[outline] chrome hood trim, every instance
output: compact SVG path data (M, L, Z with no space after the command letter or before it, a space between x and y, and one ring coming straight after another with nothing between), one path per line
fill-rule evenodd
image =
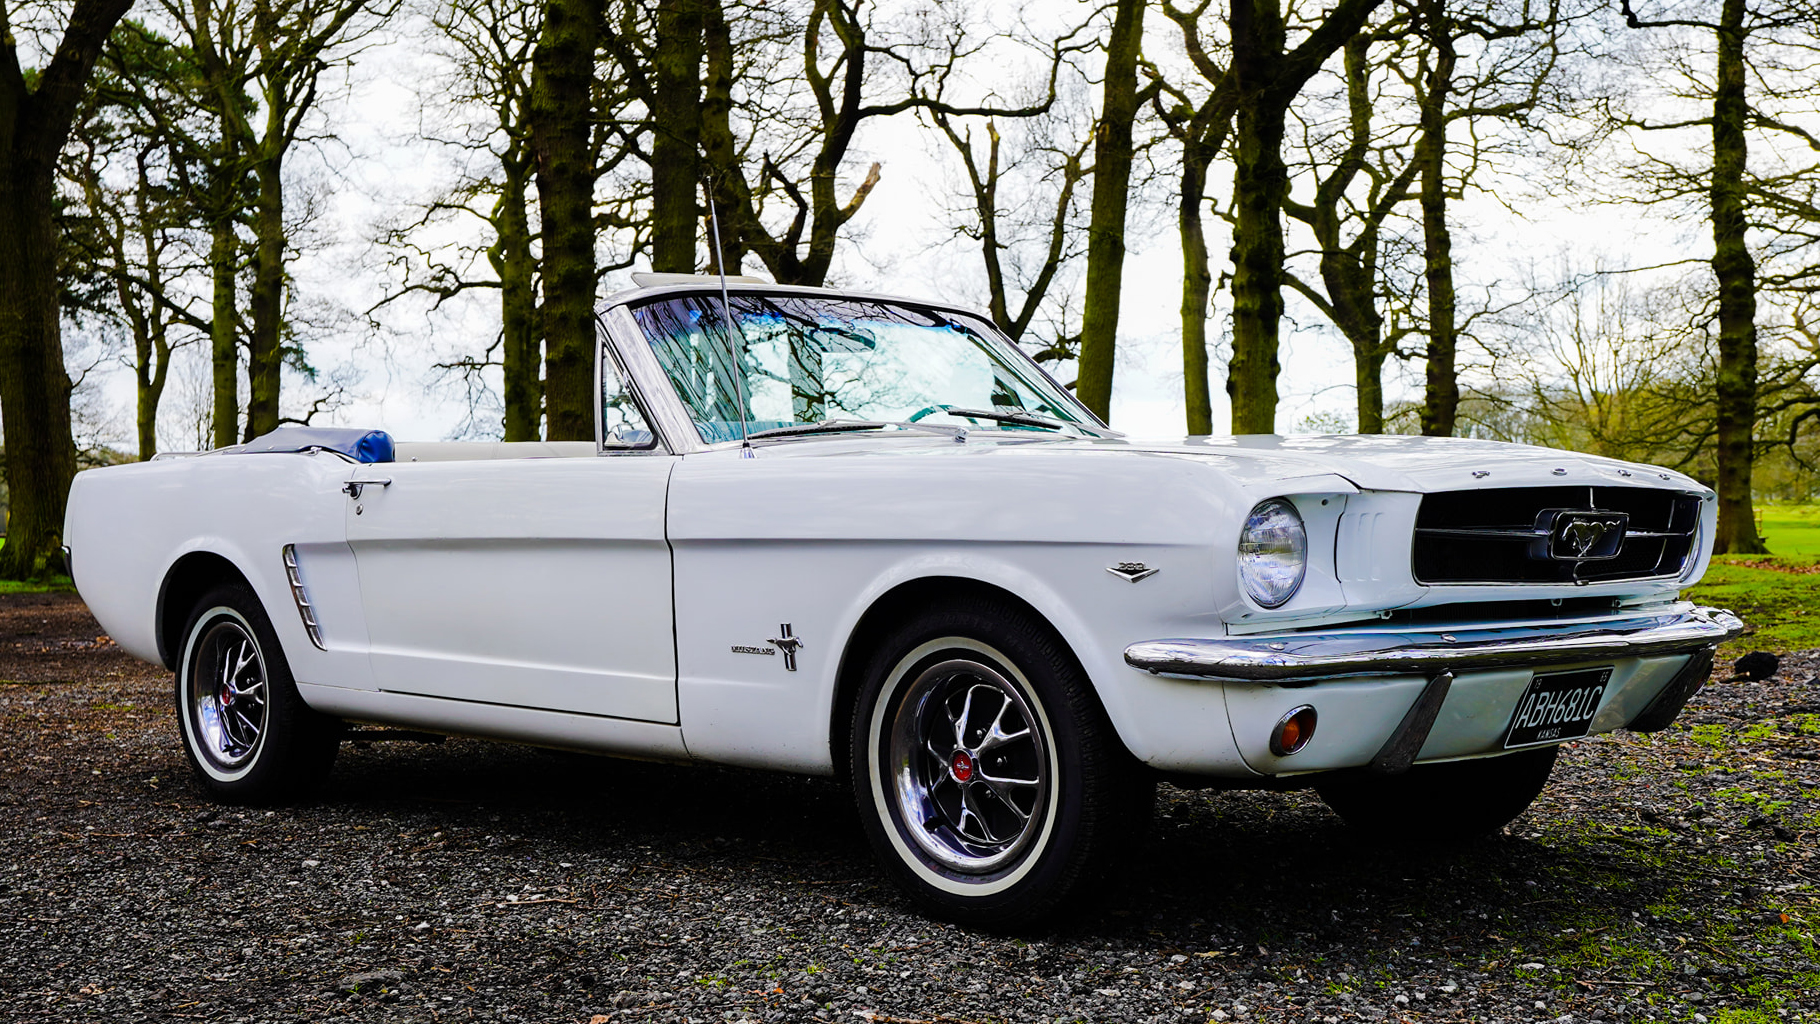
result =
M1124 651L1130 666L1157 675L1206 680L1295 684L1342 677L1430 675L1443 670L1461 671L1693 653L1741 635L1743 621L1730 611L1683 603L1664 613L1597 622L1390 632L1345 631L1218 639L1160 639L1133 644Z

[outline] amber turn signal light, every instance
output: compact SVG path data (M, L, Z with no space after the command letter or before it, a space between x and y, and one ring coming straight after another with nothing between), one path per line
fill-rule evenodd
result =
M1315 707L1305 704L1288 712L1274 727L1270 740L1270 752L1279 757L1292 755L1304 748L1314 735L1318 717Z

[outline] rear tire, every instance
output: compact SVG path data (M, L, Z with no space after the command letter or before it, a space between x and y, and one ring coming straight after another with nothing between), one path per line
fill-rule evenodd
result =
M1558 756L1558 747L1549 746L1489 758L1416 766L1397 776L1352 775L1315 785L1323 801L1351 827L1384 842L1456 842L1474 840L1497 832L1527 809L1545 786Z
M223 585L204 595L192 612L184 636L175 684L175 697L185 753L199 782L214 796L226 802L248 804L279 803L308 793L327 775L339 746L340 724L310 709L300 698L279 643L260 602L244 585Z
M1141 838L1154 798L1154 781L1120 744L1087 679L1062 642L1041 620L1010 604L977 598L913 615L882 639L867 664L851 725L850 748L854 792L869 839L887 873L931 916L987 928L1025 926L1084 908L1090 884L1112 872Z

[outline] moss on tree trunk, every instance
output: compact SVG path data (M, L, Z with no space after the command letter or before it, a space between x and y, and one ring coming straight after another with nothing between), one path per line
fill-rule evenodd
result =
M1107 53L1101 114L1096 130L1094 177L1088 238L1088 255L1076 396L1101 419L1109 421L1121 293L1130 174L1133 157L1133 123L1137 107L1136 72L1140 51L1145 0L1117 0Z
M1716 400L1718 522L1715 551L1719 553L1760 553L1767 550L1756 530L1752 507L1753 437L1757 398L1756 265L1746 241L1747 220L1745 175L1747 151L1746 130L1749 115L1744 54L1745 0L1724 0L1717 35L1717 58L1712 130L1714 164L1710 189L1711 217L1715 248L1712 265L1718 288L1719 359Z
M701 171L703 16L698 0L661 0L657 7L652 154L652 269L659 272L690 273L696 269L697 200Z
M533 58L530 121L542 218L545 357L545 406L548 440L594 440L593 386L596 274L593 198L595 175L591 142L593 66L602 22L601 0L548 0L543 33Z
M6 5L0 5L0 428L5 432L4 463L9 499L5 546L0 548L0 579L26 579L44 574L56 558L75 461L69 402L72 386L63 362L57 260L59 241L52 218L55 166L104 40L130 5L130 0L76 0L53 57L30 86L21 73Z

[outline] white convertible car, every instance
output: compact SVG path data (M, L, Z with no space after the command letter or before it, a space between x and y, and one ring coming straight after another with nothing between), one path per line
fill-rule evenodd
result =
M1709 560L1715 495L1680 473L1565 452L1469 440L1416 437L1212 437L1139 444L1107 429L985 320L949 305L820 290L653 275L609 302L601 317L597 442L395 444L380 431L286 428L239 447L81 473L71 494L66 533L76 585L103 626L127 650L172 669L183 743L202 784L228 801L270 801L296 794L325 773L350 722L680 762L711 762L847 778L885 868L932 913L981 924L1029 921L1064 908L1119 859L1148 814L1157 778L1238 787L1313 786L1350 825L1382 838L1459 837L1495 831L1523 810L1543 787L1561 743L1601 732L1663 729L1710 673L1715 646L1742 629L1732 614L1679 601Z

